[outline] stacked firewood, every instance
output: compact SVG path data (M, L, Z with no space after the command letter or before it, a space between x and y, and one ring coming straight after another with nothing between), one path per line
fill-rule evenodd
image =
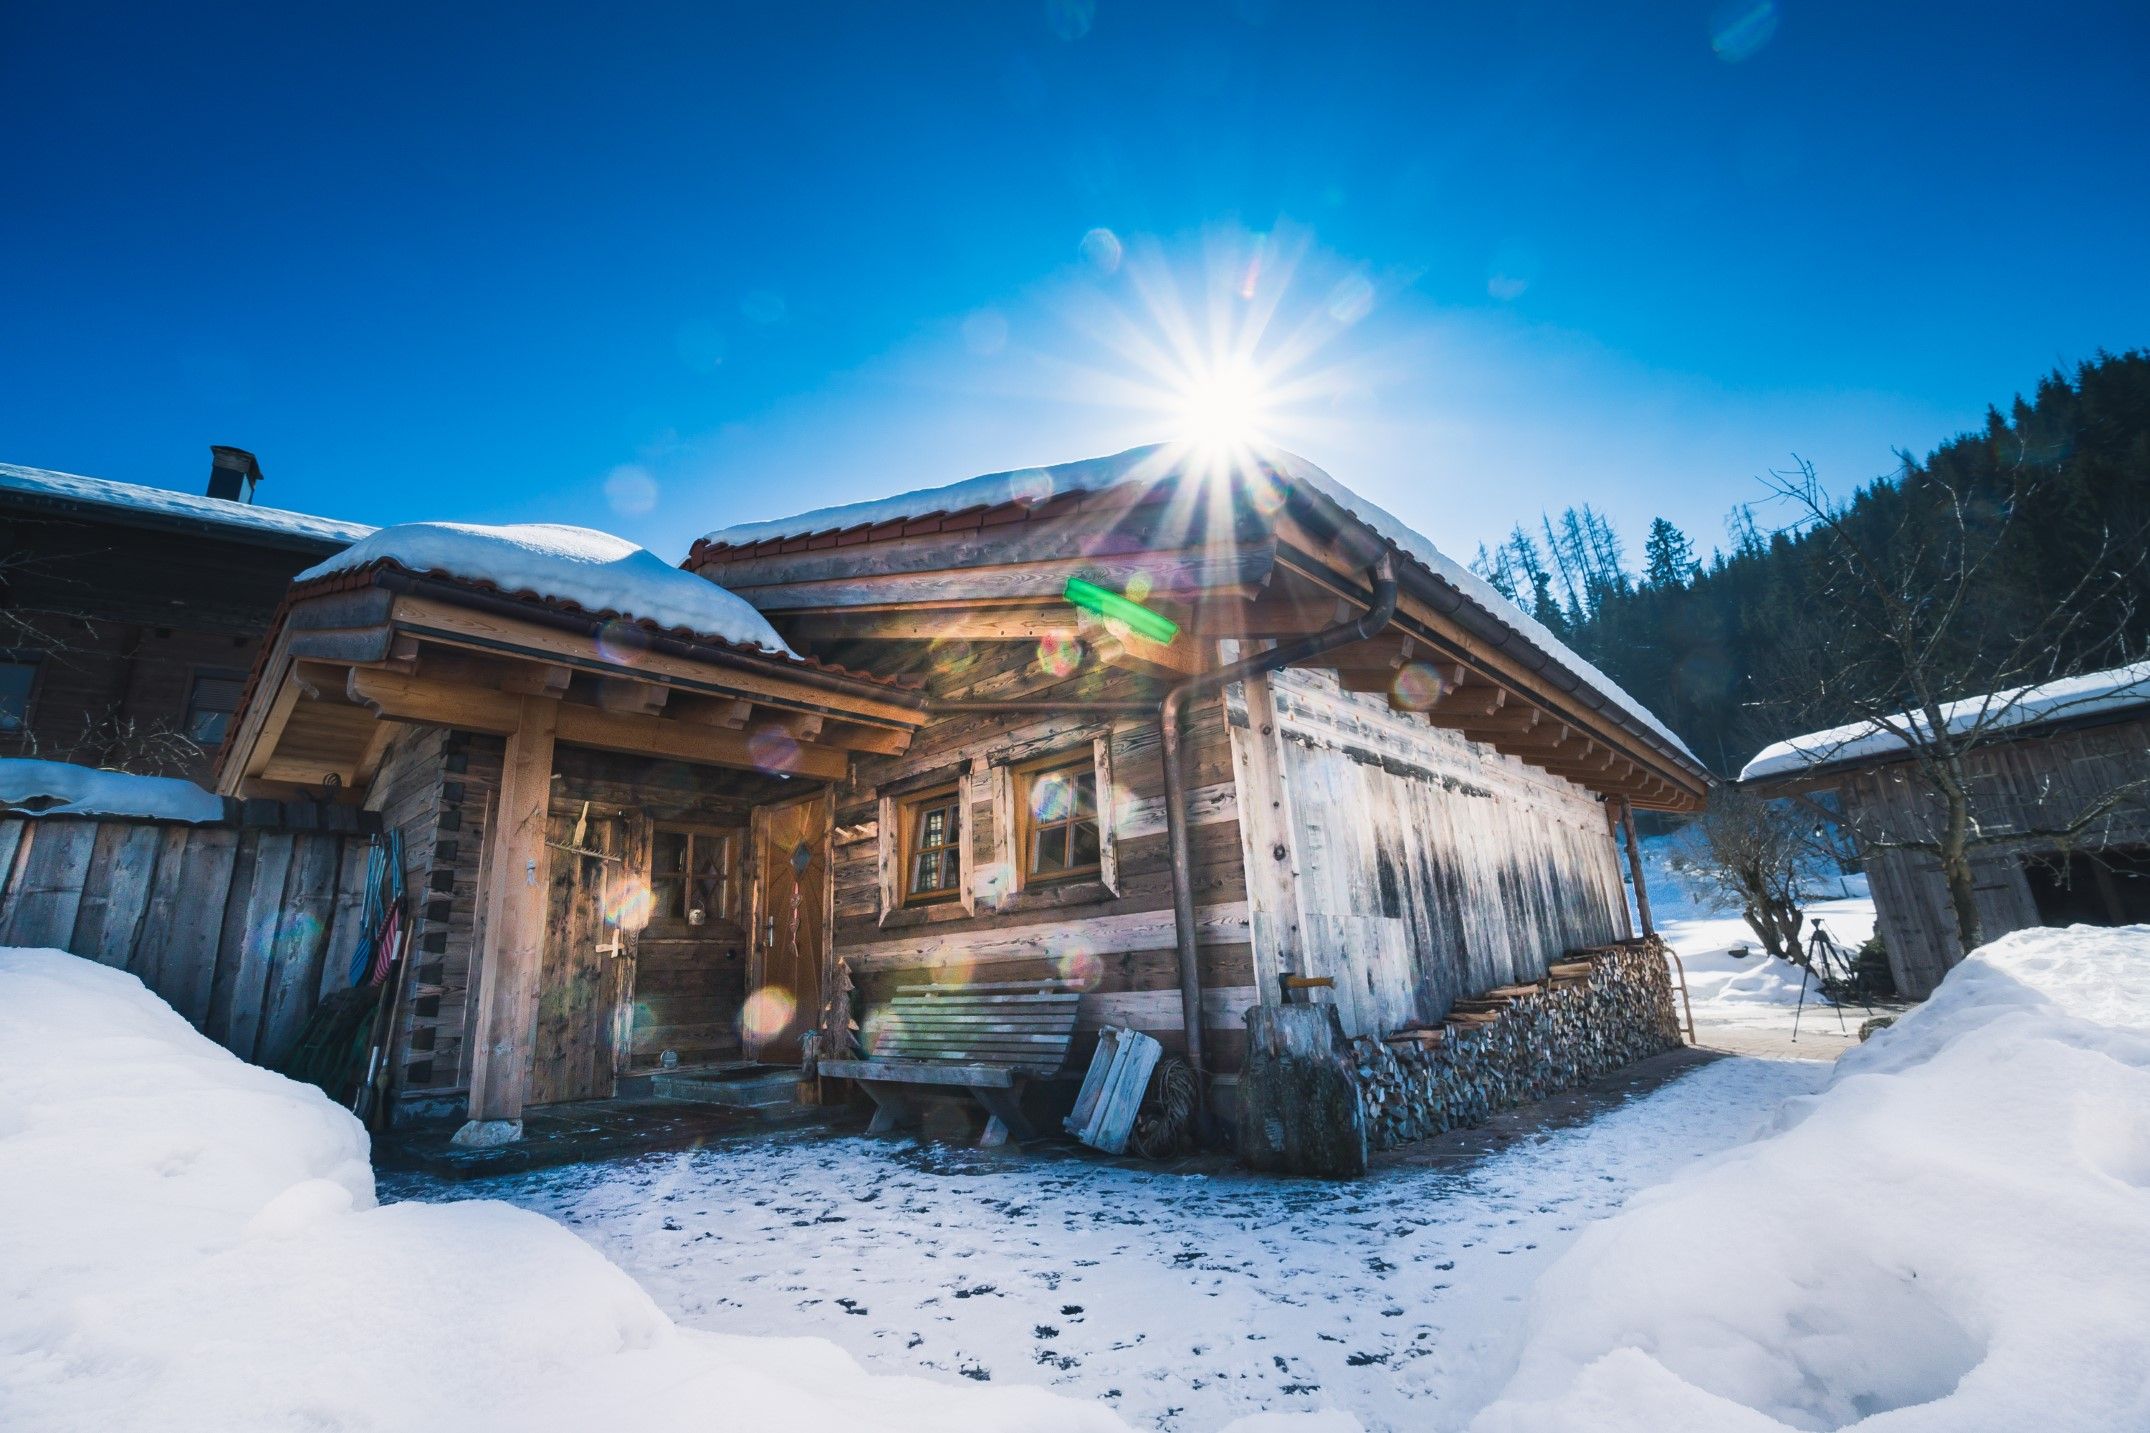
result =
M1376 1148L1386 1148L1484 1122L1494 1112L1545 1098L1682 1043L1662 943L1655 938L1580 951L1551 966L1544 981L1502 987L1456 1002L1441 1022L1353 1040L1351 1051L1370 1138Z

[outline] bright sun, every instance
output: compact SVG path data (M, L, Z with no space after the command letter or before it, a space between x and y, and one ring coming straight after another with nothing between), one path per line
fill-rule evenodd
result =
M1240 447L1259 439L1269 405L1264 383L1250 362L1238 360L1225 363L1189 381L1181 394L1180 417L1185 440L1211 447Z

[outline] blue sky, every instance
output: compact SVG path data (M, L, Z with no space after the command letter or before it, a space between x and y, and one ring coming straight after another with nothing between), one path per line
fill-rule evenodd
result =
M215 441L255 448L269 476L262 500L357 519L560 520L610 527L674 557L708 527L1171 436L1174 402L1140 356L1177 335L1238 334L1275 373L1272 433L1459 552L1570 501L1608 510L1635 548L1650 516L1668 514L1709 545L1758 472L1803 453L1840 487L1885 471L1896 446L1924 451L2056 365L2150 341L2149 18L2141 7L1844 4L1400 6L1261 0L1030 0L1002 5L11 7L0 13L6 219L0 226L0 459L193 490Z

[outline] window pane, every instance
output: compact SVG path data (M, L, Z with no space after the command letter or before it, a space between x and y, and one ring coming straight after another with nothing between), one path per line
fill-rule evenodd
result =
M223 741L244 686L243 679L213 676L198 676L192 683L186 720L188 738L202 745L216 745Z
M677 920L684 919L684 883L677 877L660 877L652 880L652 918Z
M1099 836L1097 826L1090 821L1072 827L1073 858L1071 864L1077 866L1096 865L1099 861Z
M948 844L947 829L948 809L940 807L925 809L921 815L917 844L922 849L936 849Z
M1096 808L1096 780L1094 770L1087 770L1073 776L1072 781L1075 793L1074 813L1079 816L1093 816Z
M20 732L26 724L30 696L37 670L36 663L10 661L0 664L0 732Z
M1047 872L1065 869L1068 864L1068 832L1065 826L1040 827L1034 834L1032 865L1033 872Z
M652 864L653 873L678 874L685 871L688 853L688 839L686 833L661 831L655 834Z

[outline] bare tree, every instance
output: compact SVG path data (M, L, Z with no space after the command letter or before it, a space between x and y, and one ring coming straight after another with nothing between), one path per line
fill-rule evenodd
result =
M1785 801L1768 799L1736 787L1725 787L1714 793L1706 810L1686 827L1684 846L1669 859L1672 871L1698 892L1726 896L1740 905L1742 917L1768 954L1799 964L1806 963L1800 942L1812 884L1824 871L1801 817Z
M1843 722L1801 752L1809 765L1880 748L1906 756L1922 799L1922 814L1909 832L1851 819L1852 833L1865 850L1914 850L1934 857L1945 879L1962 950L1984 943L1971 858L1982 846L2040 840L2066 845L2147 795L2140 783L2108 791L2070 811L2042 810L2026 825L2020 803L2009 802L2004 818L1977 777L1973 754L1997 741L2020 738L2025 720L2062 718L2095 695L2070 695L2063 679L2123 664L2136 600L2145 587L2145 534L2107 531L2057 595L2020 580L2030 536L2024 528L2044 475L2019 463L2006 492L1975 492L1969 483L1912 470L1861 513L1830 500L1808 462L1765 481L1794 511L1813 561L1806 592L1785 595L1781 640L1772 654L1779 694L1769 705L1780 730ZM1842 815L1810 801L1811 812L1836 822Z

